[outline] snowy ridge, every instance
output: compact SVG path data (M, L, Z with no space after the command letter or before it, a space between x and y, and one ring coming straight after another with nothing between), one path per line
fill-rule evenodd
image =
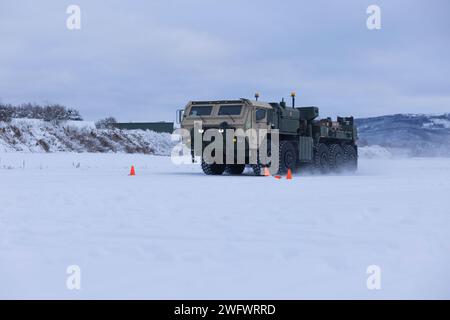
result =
M13 119L10 123L0 122L0 152L98 152L102 153L111 152L138 153L158 155L170 155L174 142L171 141L171 135L166 133L157 133L152 131L132 130L106 129L96 129L93 122L79 121L67 121L56 123L33 119Z
M399 114L376 117L356 119L358 130L359 139L358 143L360 147L373 146L378 146L384 148L389 152L396 155L417 156L450 156L450 113L446 113L441 115L409 114Z

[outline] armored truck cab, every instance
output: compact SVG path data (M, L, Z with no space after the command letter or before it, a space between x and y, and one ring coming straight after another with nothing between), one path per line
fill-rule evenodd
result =
M318 119L319 111L318 107L288 107L284 101L270 103L246 99L238 99L236 100L192 101L187 104L183 111L179 113L179 120L182 128L190 132L189 145L191 149L192 160L197 156L202 157L202 169L207 174L216 175L226 172L230 174L241 174L247 165L251 166L256 175L260 175L263 167L271 165L259 162L259 154L257 149L257 162L250 157L248 136L245 142L246 154L244 163L238 161L235 153L232 158L234 162L225 161L226 155L225 153L222 161L217 161L213 163L205 161L204 151L211 142L203 140L203 134L209 129L216 129L223 134L223 138L226 143L226 137L225 130L229 129L246 131L252 129L258 132L263 130L267 133L268 149L270 155L270 140L276 130L278 137L278 159L277 174L283 174L288 170L300 166L310 165L322 173L327 173L331 171L356 170L357 166L357 131L352 117L338 117L336 121L332 121L331 118ZM201 139L200 149L194 148L195 139ZM201 125L201 129L196 128L196 123ZM227 153L224 147L222 152Z

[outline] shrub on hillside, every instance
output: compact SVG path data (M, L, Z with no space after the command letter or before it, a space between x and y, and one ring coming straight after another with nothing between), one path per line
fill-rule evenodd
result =
M117 120L113 117L108 117L103 119L102 119L96 122L95 124L97 129L109 129L113 127L113 124L117 123Z
M41 106L41 105L29 103L19 105L5 104L0 104L0 121L10 122L12 118L17 118L40 119L46 121L57 121L70 120L79 121L83 120L78 110L72 109L59 104L53 104Z

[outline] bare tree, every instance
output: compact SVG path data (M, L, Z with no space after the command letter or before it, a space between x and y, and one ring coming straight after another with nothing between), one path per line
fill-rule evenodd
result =
M95 123L96 127L96 128L101 129L105 129L112 128L113 126L113 124L117 123L117 120L113 117L109 117L102 119L98 121Z

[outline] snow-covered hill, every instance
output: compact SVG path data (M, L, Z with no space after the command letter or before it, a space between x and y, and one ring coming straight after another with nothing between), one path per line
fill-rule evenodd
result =
M138 130L100 129L96 129L93 122L79 121L66 121L58 123L46 122L42 120L26 119L13 119L10 123L0 122L0 152L12 152L16 151L31 152L55 152L59 151L80 152L115 152L138 153L161 155L169 155L174 144L171 140L170 134Z
M450 113L440 115L406 114L389 115L377 117L356 119L356 123L359 131L359 145L363 147L377 145L386 148L392 153L402 153L411 156L450 156Z

